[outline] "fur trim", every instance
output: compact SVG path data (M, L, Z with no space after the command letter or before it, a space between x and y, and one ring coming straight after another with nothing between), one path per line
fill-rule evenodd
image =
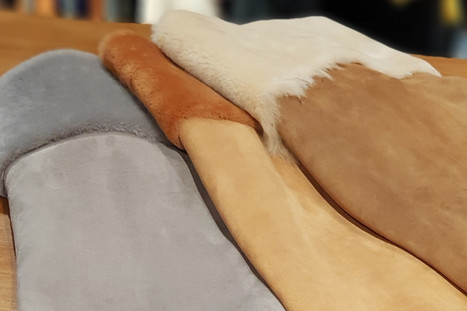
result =
M305 91L313 82L313 77L329 77L327 71L339 65L357 62L369 68L396 78L406 77L416 72L423 72L439 76L440 74L427 62L390 48L355 31L323 17L311 17L298 19L261 21L242 25L232 24L213 17L209 17L185 11L173 11L164 15L158 24L153 27L152 39L168 57L180 66L234 103L247 111L259 121L264 131L264 141L269 151L274 154L286 154L276 127L279 117L277 98L286 95L301 97Z

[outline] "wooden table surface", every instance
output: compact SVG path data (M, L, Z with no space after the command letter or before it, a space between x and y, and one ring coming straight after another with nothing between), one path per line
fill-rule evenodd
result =
M124 28L133 30L141 35L150 38L150 25L109 23L69 20L54 18L45 18L0 11L0 75L24 61L40 53L55 49L68 48L97 53L97 45L104 35L114 30ZM0 311L16 310L16 289L14 248L7 201L0 198ZM428 61L444 75L455 75L467 77L467 60L420 56Z

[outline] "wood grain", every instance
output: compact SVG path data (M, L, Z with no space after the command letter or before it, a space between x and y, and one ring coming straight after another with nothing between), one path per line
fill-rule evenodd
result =
M11 12L0 12L0 75L24 61L40 53L56 49L70 48L93 53L97 52L98 43L105 34L121 28L130 29L148 38L150 34L150 25L93 22L78 20L68 20L56 18L37 17L29 15L24 15Z
M70 20L54 18L36 17L17 13L0 11L0 75L28 59L40 53L56 49L68 48L80 50L92 53L97 53L97 47L100 40L108 33L121 28L130 29L147 38L150 36L150 25L110 23ZM15 261L14 248L7 201L0 197L0 311L9 311L16 310L16 292ZM455 75L467 78L467 60L452 59L436 57L419 56L429 62L444 75Z

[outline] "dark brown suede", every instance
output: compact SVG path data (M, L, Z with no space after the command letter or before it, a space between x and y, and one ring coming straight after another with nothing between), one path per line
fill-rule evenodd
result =
M446 77L440 78L427 74L418 74L406 79L394 79L357 64L352 64L329 72L333 79L317 78L303 98L282 98L280 102L281 114L280 133L285 143L310 173L342 208L364 224L390 240L406 249L431 265L464 290L467 290L467 80L459 77Z
M179 148L184 149L178 137L179 124L182 120L195 117L222 120L230 120L245 124L260 130L260 126L248 113L233 105L220 95L201 82L178 67L165 56L154 43L128 30L120 30L109 35L100 43L99 54L105 66L125 85L139 98L155 118L162 130L170 141Z

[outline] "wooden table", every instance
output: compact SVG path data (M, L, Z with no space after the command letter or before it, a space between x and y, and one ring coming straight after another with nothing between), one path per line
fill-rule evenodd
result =
M98 44L104 35L114 30L123 28L130 29L149 39L150 33L150 25L109 23L68 20L53 18L43 18L17 14L10 12L0 12L0 75L24 61L40 53L54 49L69 48L96 53ZM16 310L16 296L15 259L12 233L9 218L8 206L6 200L0 198L0 311ZM420 56L428 61L438 69L443 75L456 75L467 77L467 60L462 60Z

